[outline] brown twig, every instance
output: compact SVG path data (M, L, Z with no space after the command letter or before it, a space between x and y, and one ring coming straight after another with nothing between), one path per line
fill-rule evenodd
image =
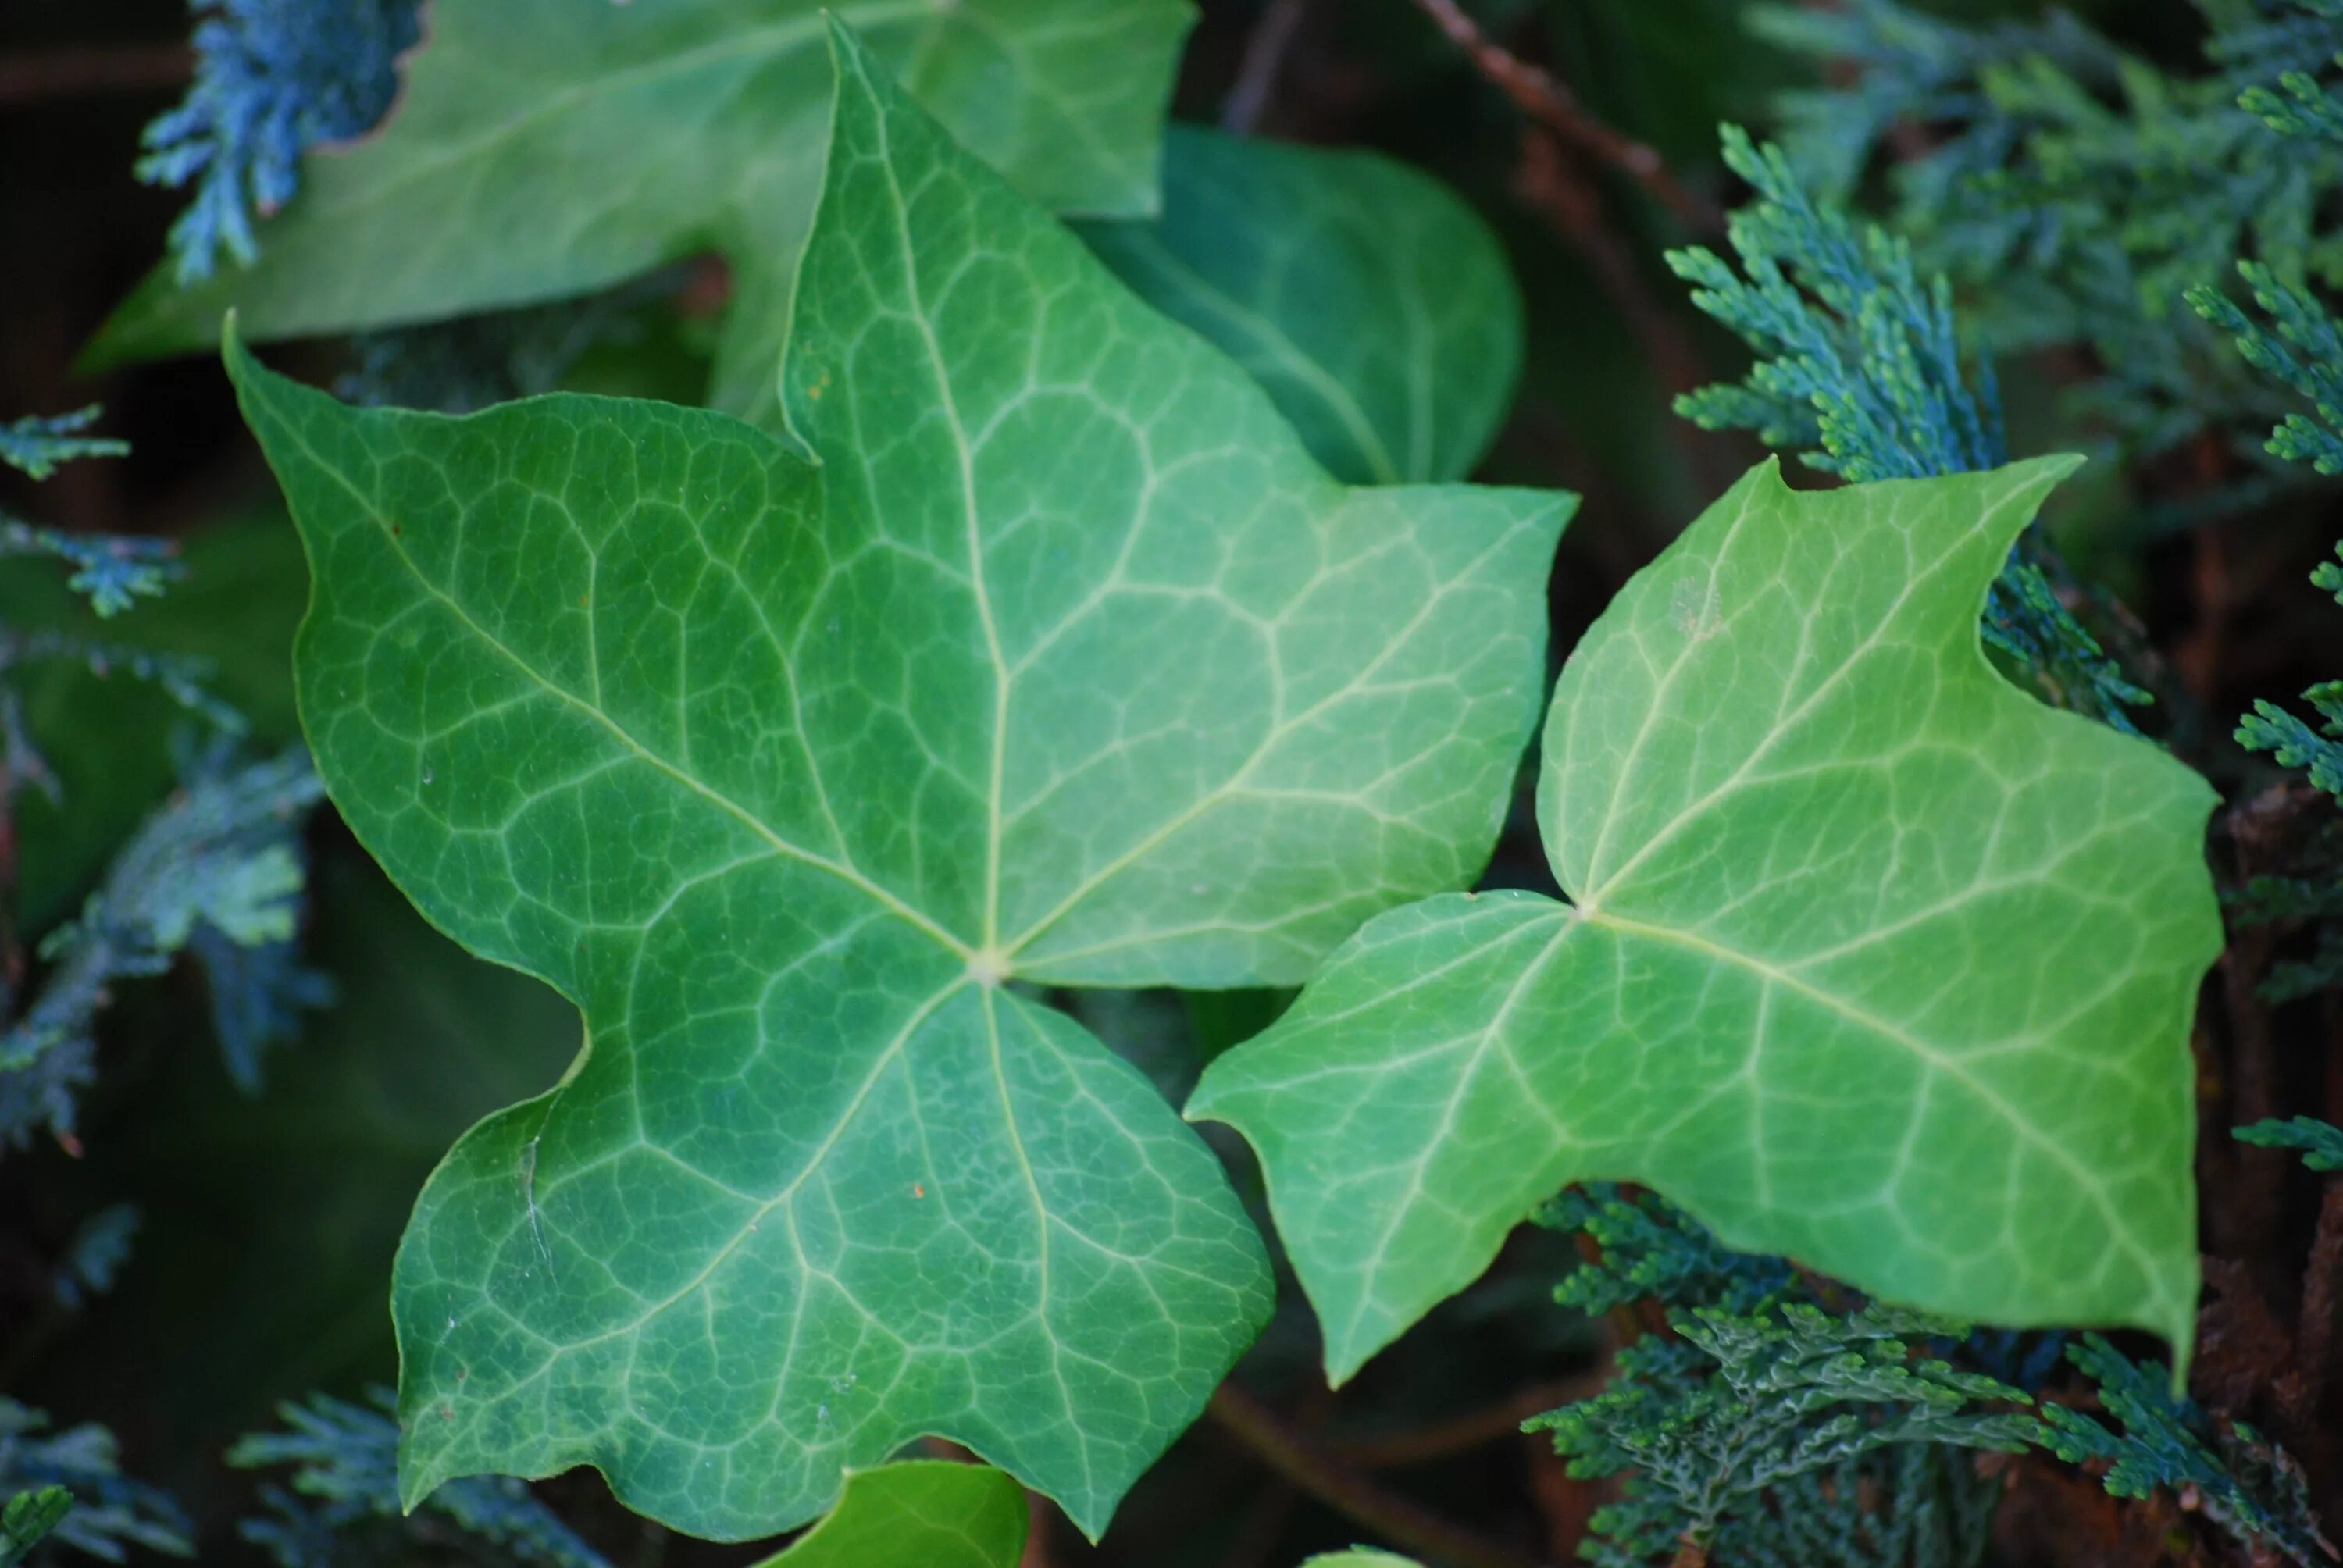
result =
M2201 702L2214 696L2217 683L2229 668L2229 634L2236 595L2225 535L2217 525L2195 529L2192 538L2191 597L2195 611L2193 628L2174 649L2172 663L2184 685Z
M1222 107L1222 128L1247 134L1258 127L1312 0L1272 0L1248 40L1237 75Z
M1550 1438L1523 1436L1521 1450L1531 1501L1544 1524L1543 1547L1554 1563L1577 1562L1592 1528L1593 1514L1616 1498L1621 1486L1617 1478L1582 1478L1570 1474L1570 1460L1554 1450Z
M2325 1179L2320 1207L2304 1279L2297 1335L2296 1374L2303 1390L2301 1417L2308 1423L2315 1423L2327 1391L2338 1297L2338 1270L2343 1270L2343 1175L2330 1175Z
M2321 1408L2330 1391L2334 1318L2343 1289L2343 1172L2322 1177L2321 1204L2307 1265L2298 1332L2302 1349L2301 1358L2314 1411ZM2324 1109L2327 1120L2343 1123L2343 1042L2336 1039L2343 1004L2330 992L2320 1007L2328 1036Z
M1632 250L1605 222L1600 191L1576 168L1553 136L1532 128L1522 138L1516 191L1586 263L1644 345L1645 352L1670 392L1688 391L1710 378L1681 323L1659 303L1638 269Z
M185 85L193 72L193 55L184 44L121 50L72 50L0 58L0 106L11 106L56 101L110 92L145 93L164 91Z
M2207 1405L2224 1412L2245 1409L2261 1391L2286 1374L2295 1360L2294 1336L2261 1286L2257 1271L2239 1260L2207 1252L2201 1259L2206 1291L2197 1319L2197 1356L2190 1376L2190 1391ZM2296 1434L2280 1433L2291 1446Z
M1058 1514L1054 1505L1041 1493L1029 1491L1026 1495L1029 1516L1029 1533L1018 1568L1053 1568L1054 1557L1052 1547Z
M1654 148L1620 132L1586 112L1570 88L1549 72L1517 56L1488 37L1454 0L1413 0L1420 10L1466 55L1483 76L1499 87L1524 113L1604 163L1633 177L1684 223L1704 232L1722 228L1724 216L1712 201L1678 180Z
M1712 378L1682 321L1654 295L1629 246L1605 220L1602 194L1551 132L1534 125L1524 128L1515 184L1516 193L1584 262L1640 344L1644 359L1666 395L1684 394ZM1687 422L1669 418L1664 422L1704 495L1720 494L1733 477L1719 464L1722 448Z
M1327 1445L1332 1453L1352 1463L1369 1468L1402 1467L1433 1462L1519 1434L1522 1422L1598 1391L1604 1380L1601 1374L1534 1387L1497 1405L1420 1428L1379 1437L1332 1441Z
M1271 1470L1304 1493L1394 1545L1433 1562L1462 1568L1544 1568L1539 1558L1431 1513L1412 1502L1386 1491L1293 1429L1249 1392L1229 1381L1215 1392L1207 1409L1214 1422Z
M1282 1568L1292 1560L1281 1551L1287 1528L1302 1494L1282 1477L1271 1477L1241 1517L1232 1539L1219 1559L1219 1568Z
M2268 970L2275 942L2268 927L2248 926L2231 930L2230 945L2217 966L2227 1023L2228 1109L2231 1126L2253 1123L2277 1116L2275 1049L2269 1008L2259 993L2259 984ZM2231 1185L2225 1219L2237 1233L2230 1248L2238 1256L2263 1256L2268 1251L2278 1221L2281 1194L2288 1161L2282 1151L2240 1145L2232 1150ZM2240 881L2247 879L2256 868L2241 854Z

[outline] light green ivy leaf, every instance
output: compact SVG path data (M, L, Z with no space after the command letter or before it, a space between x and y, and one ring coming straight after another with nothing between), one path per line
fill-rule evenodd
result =
M911 1460L849 1473L839 1505L827 1518L759 1568L1017 1568L1031 1525L1024 1492L1012 1478L991 1467L938 1460Z
M1538 811L1554 872L1573 904L1518 893L1441 897L1374 920L1341 950L1276 1028L1213 1064L1188 1111L1236 1124L1262 1155L1276 1222L1324 1327L1328 1368L1341 1378L1484 1268L1508 1230L1564 1182L1598 1177L1642 1181L1684 1205L1740 1250L1784 1253L1896 1302L1996 1324L2138 1324L2187 1346L2197 1290L2189 1019L2197 983L2222 940L2201 841L2212 790L2153 746L2036 703L1988 667L1976 631L1985 588L2068 458L1978 474L1796 494L1768 463L1737 486L1621 594L1564 668L1546 725Z
M186 289L162 266L121 307L88 354L91 366L209 347L227 307L255 340L378 328L558 298L607 287L685 255L714 249L730 261L735 294L711 390L717 406L777 424L775 381L792 269L820 188L830 94L822 0L668 0L632 5L576 0L466 0L436 5L391 119L371 137L306 159L301 196L260 229L258 263ZM1188 0L828 0L922 103L1036 200L1056 211L1141 216L1154 211L1161 119L1181 43L1193 17Z
M950 140L842 31L832 156L799 282L783 382L794 442L669 405L555 396L461 418L351 409L228 352L247 414L290 498L317 578L296 658L304 727L344 818L427 916L477 952L545 978L584 1009L592 1048L564 1084L468 1133L422 1194L397 1269L407 1496L459 1474L598 1466L628 1504L696 1534L742 1539L792 1527L830 1506L845 1475L930 1432L966 1443L1101 1531L1123 1490L1202 1407L1270 1305L1262 1252L1212 1156L1135 1071L1025 986L1290 985L1379 909L1473 877L1493 839L1538 699L1544 578L1568 498L1466 487L1347 489L1327 477L1238 366L1135 301L1073 236Z
M1443 481L1464 477L1482 457L1511 404L1521 365L1522 302L1501 244L1473 210L1434 179L1374 154L1305 149L1175 125L1165 138L1161 216L1151 222L1093 223L1081 227L1092 246L1144 299L1220 346L1260 379L1329 472L1353 484Z

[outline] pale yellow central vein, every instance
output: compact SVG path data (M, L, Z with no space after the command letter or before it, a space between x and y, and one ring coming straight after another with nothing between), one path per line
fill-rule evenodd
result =
M993 678L992 729L990 748L986 880L980 955L981 967L997 968L1001 897L1004 787L1011 678L988 588L974 466L966 427L958 408L944 353L920 291L918 264L909 225L908 199L896 173L886 116L878 116L879 161L892 197L905 286L910 295L911 315L924 344L954 445L959 471L970 578Z

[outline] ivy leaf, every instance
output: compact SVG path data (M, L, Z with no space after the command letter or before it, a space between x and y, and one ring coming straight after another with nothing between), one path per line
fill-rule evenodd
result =
M1161 218L1083 226L1091 245L1144 299L1220 346L1256 376L1330 473L1356 485L1462 479L1481 458L1511 404L1521 364L1522 301L1502 247L1482 219L1442 185L1405 166L1369 153L1317 151L1175 125L1166 135Z
M1277 1224L1324 1326L1328 1369L1341 1378L1485 1267L1508 1229L1564 1182L1601 1177L1644 1181L1694 1212L1735 1250L1786 1254L1892 1301L1996 1324L2127 1322L2187 1343L2197 1285L2188 1022L2197 983L2222 940L2200 839L2213 792L2153 746L2034 702L1991 670L1976 642L1981 598L2019 531L2072 459L2048 459L1978 474L1796 494L1770 463L1746 477L1622 592L1565 667L1547 720L1538 816L1567 905L1523 893L1441 897L1378 919L1344 947L1276 1027L1210 1068L1188 1112L1234 1123L1262 1153Z
M260 229L257 264L186 289L161 266L120 308L85 357L90 367L208 347L227 307L255 340L373 329L568 297L612 286L678 257L711 248L729 258L736 298L718 352L716 404L775 424L775 383L789 280L820 184L829 97L822 0L668 0L632 5L557 0L470 0L436 6L393 116L375 136L305 161L302 196ZM1038 201L1057 210L1119 216L1153 212L1162 109L1192 10L1186 0L829 0L924 104Z
M839 1505L827 1518L759 1568L1017 1568L1031 1523L1024 1493L1012 1478L989 1466L932 1460L901 1462L849 1474Z
M303 722L344 818L427 916L477 952L545 978L583 1008L592 1048L562 1085L468 1133L420 1198L396 1272L407 1497L462 1473L600 1467L627 1504L696 1534L740 1539L789 1528L828 1507L845 1474L930 1432L968 1444L1100 1531L1123 1489L1191 1420L1269 1310L1266 1264L1215 1160L1136 1072L1023 986L1293 984L1378 909L1472 877L1492 844L1538 698L1544 579L1567 498L1465 487L1347 490L1325 477L1239 367L1134 300L1072 236L949 140L842 31L832 154L798 286L784 382L792 443L710 412L569 396L510 404L466 419L348 407L263 370L231 339L229 367L303 532L317 581L296 656Z

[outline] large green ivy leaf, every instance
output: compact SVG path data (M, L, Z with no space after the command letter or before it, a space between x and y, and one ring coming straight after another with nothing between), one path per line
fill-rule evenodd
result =
M911 1460L849 1474L839 1506L817 1526L759 1568L1017 1568L1031 1525L1024 1491L996 1468L936 1460Z
M737 297L718 357L716 402L770 423L789 277L820 183L830 88L821 0L465 0L437 5L392 119L370 138L306 159L301 196L261 229L258 263L183 290L164 266L126 301L90 351L94 364L208 347L228 307L255 339L347 331L434 319L593 291L699 249L728 256ZM1191 9L1187 0L830 0L921 100L1037 200L1055 209L1113 216L1153 212L1162 109Z
M1521 363L1522 303L1502 246L1478 216L1441 184L1404 166L1369 153L1319 151L1174 126L1165 140L1161 216L1157 220L1084 225L1091 244L1146 300L1213 340L1257 377L1332 474L1358 485L1463 478L1483 456L1511 403Z
M1279 1025L1212 1067L1188 1111L1236 1124L1262 1155L1278 1226L1323 1324L1329 1369L1342 1376L1485 1266L1508 1229L1564 1182L1602 1176L1649 1182L1744 1249L1785 1253L1896 1301L1994 1323L2137 1323L2187 1345L2196 1290L2189 1019L2197 985L2222 939L2200 841L2212 791L2154 747L2034 702L1989 668L1976 640L1982 596L2066 458L1981 474L1800 495L1769 464L1745 478L1622 593L1565 667L1547 722L1538 814L1566 905L1523 893L1441 897L1377 920L1347 944Z
M465 419L348 408L229 353L246 411L290 498L317 578L297 657L302 715L322 772L350 826L430 917L476 951L544 977L583 1007L593 1047L567 1082L468 1133L422 1195L397 1266L407 1495L462 1473L599 1466L630 1506L706 1536L769 1534L821 1512L842 1477L925 1432L954 1438L1055 1497L1092 1533L1135 1476L1192 1417L1268 1310L1262 1252L1212 1155L1134 1070L1012 979L1070 986L1292 984L1379 908L1470 879L1493 840L1538 698L1544 579L1566 498L1461 487L1348 490L1325 477L1239 367L1134 300L1072 236L950 140L842 34L832 156L797 289L784 389L799 447L710 412L573 396L512 404Z

